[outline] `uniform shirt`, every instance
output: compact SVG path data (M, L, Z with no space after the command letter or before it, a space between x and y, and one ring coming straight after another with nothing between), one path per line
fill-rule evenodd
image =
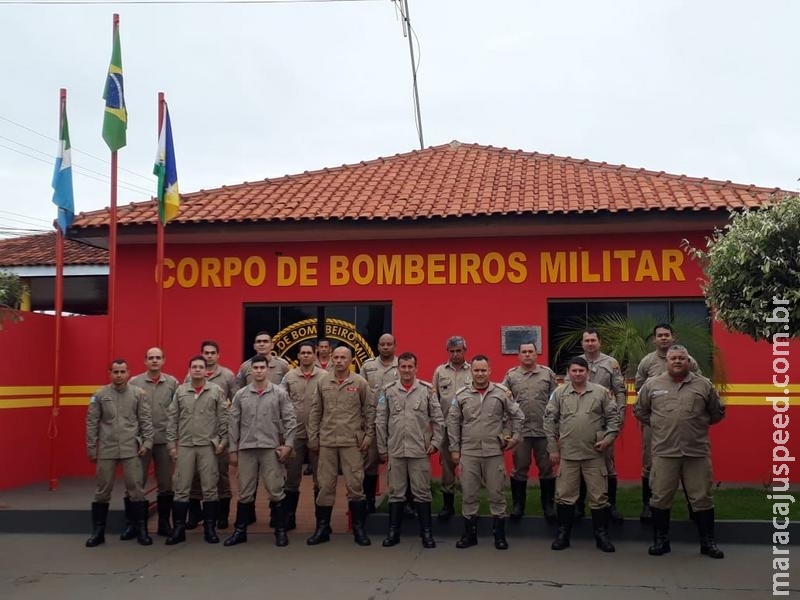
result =
M153 440L153 430L150 405L144 390L132 385L126 385L120 392L111 384L98 389L90 400L86 420L86 434L87 454L92 459L124 459L136 456L141 446L152 450Z
M333 366L333 361L329 358L328 362L327 363L323 368L323 366L319 360L315 360L315 366L319 368L324 371L333 372L334 364Z
M545 407L550 396L557 386L556 377L553 371L545 366L537 364L533 370L527 371L521 366L514 367L507 372L502 383L510 390L514 399L524 414L525 418L521 433L521 437L545 437L543 422Z
M361 366L360 373L367 381L373 396L376 400L385 386L399 379L398 366L398 360L395 355L389 365L384 365L379 357L372 358L365 361Z
M293 447L297 425L294 409L288 393L281 387L268 382L266 388L260 392L251 384L240 390L234 396L230 410L230 425L229 429L230 451L260 448L265 449L276 448L282 445Z
M350 373L341 383L334 374L325 374L320 381L311 408L307 425L308 445L311 449L321 447L345 447L360 446L364 440L371 442L375 434L375 409L373 405L367 381L358 374Z
M206 380L219 386L222 390L229 405L238 388L235 374L229 369L223 366L217 364L212 372L206 374Z
M444 422L438 398L431 384L420 380L415 380L408 390L398 381L387 384L377 402L376 431L378 452L398 458L423 458L427 456L427 448L432 445L439 450L443 439Z
M284 359L277 356L271 355L267 357L268 374L267 379L274 384L279 385L285 375L290 369L289 363ZM236 382L237 390L252 383L251 364L252 358L242 363L236 375Z
M173 395L179 383L173 376L161 373L157 382L153 382L149 374L145 372L131 378L128 383L144 390L150 402L151 414L154 433L153 444L166 444L167 410L172 401Z
M472 382L470 363L464 362L460 367L456 368L449 361L437 367L434 373L431 382L439 398L441 408L443 415L446 419L452 400L460 389L470 386Z
M320 368L315 366L307 376L300 367L294 368L285 375L281 383L281 387L286 390L292 403L297 424L294 439L307 439L307 430L306 425L311 406L316 393L319 382L327 372Z
M502 455L504 449L501 445L504 423L509 420L513 439L519 440L524 419L524 415L508 389L504 386L490 382L488 388L482 391L477 390L471 385L460 390L452 400L446 423L450 450L464 455L483 457Z
M228 417L224 393L220 387L212 383L206 382L198 394L190 383L185 383L178 386L168 412L167 442L171 447L182 446L203 446L212 445L216 448L228 446Z
M622 408L622 415L624 419L624 409L627 403L627 392L624 378L618 361L614 358L601 352L597 359L593 361L588 358L584 353L580 356L587 361L589 368L588 381L594 383L601 385L611 392L618 406Z
M663 356L656 351L653 351L645 356L640 362L637 368L635 379L635 388L637 393L648 379L666 372L667 371L666 352ZM702 376L699 366L693 357L689 356L689 365L690 371Z
M701 457L709 455L710 447L708 435L709 426L722 420L725 415L725 406L711 381L706 378L689 372L682 381L675 382L670 374L664 373L650 379L642 386L633 409L634 415L643 423L650 426L652 430L652 452L654 456L667 457Z
M552 394L545 409L544 426L548 442L547 447L549 453L560 452L562 458L568 460L587 460L603 456L594 449L594 444L603 439L612 442L617 436L621 422L618 407L607 388L587 381L584 392L576 391L570 381L560 386Z

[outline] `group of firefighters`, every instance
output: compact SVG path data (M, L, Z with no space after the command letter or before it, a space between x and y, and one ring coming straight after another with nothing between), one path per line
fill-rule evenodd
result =
M569 548L572 524L590 510L597 549L614 553L608 523L623 520L616 505L618 483L613 445L624 424L627 391L618 361L602 352L599 332L587 328L582 335L583 354L569 360L564 383L559 386L553 370L537 363L538 353L533 340L518 345L519 365L509 370L500 384L492 381L489 357L478 353L467 362L467 343L461 335L447 339L448 361L436 368L430 383L417 378L417 357L411 352L396 354L396 339L388 332L379 338L377 356L364 362L355 374L351 349L324 339L299 343L296 368L274 354L271 334L259 331L254 340L255 355L243 363L236 374L219 364L219 345L210 339L200 343L200 353L190 359L184 383L163 372L164 352L152 347L145 354L146 372L131 378L127 361L118 358L110 364L110 383L92 395L87 415L86 451L96 466L97 487L92 508L93 531L85 546L102 545L116 465L124 472L126 526L120 538L151 545L144 488L152 460L157 486L158 533L171 545L186 541L186 530L203 524L205 542L218 543L217 529L228 529L232 496L228 468L237 466L238 490L234 527L224 546L246 543L248 526L254 522L258 481L267 493L276 546L289 544L287 532L294 529L305 463L313 474L316 527L306 544L329 542L338 475L344 479L355 544L371 545L364 526L369 513L374 512L379 468L386 463L390 523L383 547L398 545L404 514L415 515L424 548L435 548L432 526L431 457L437 454L441 467L442 521L455 515L455 487L459 470L464 530L455 547L466 548L477 544L479 493L483 486L488 495L495 549L506 550L506 450L513 454L511 519L520 519L525 511L531 461L537 464L543 516L558 526L552 550ZM725 556L715 543L708 427L724 418L725 408L712 383L702 375L686 348L677 344L672 326L662 322L653 331L655 349L638 364L635 385L638 397L632 412L642 425L642 521L652 521L655 536L650 555L669 553L670 511L677 488L682 485L699 533L701 553L718 559Z

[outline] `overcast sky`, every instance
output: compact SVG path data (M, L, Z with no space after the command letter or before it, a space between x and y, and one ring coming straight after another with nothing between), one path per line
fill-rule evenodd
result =
M66 87L75 171L76 212L98 209L109 204L109 152L101 137L102 93L111 52L112 13L120 13L125 97L129 112L128 145L119 152L119 204L149 199L156 187L152 169L156 148L157 92L165 92L172 117L180 190L187 192L389 156L419 148L413 113L409 49L395 5L389 0L313 3L163 3L38 4L0 1L0 227L50 230L55 214L50 185L56 148L59 88ZM797 42L800 2L764 0L665 1L409 0L411 21L418 38L419 85L425 146L438 145L453 140L560 155L798 191L800 172L800 48Z

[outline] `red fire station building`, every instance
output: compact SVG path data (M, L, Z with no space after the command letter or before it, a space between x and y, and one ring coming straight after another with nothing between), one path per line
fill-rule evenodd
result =
M534 336L542 352L541 362L555 366L552 353L559 326L569 319L616 313L633 317L648 315L660 321L710 318L701 291L702 270L684 253L683 240L702 247L706 235L726 223L730 210L759 206L780 198L783 191L528 152L454 142L440 146L350 165L184 194L179 217L167 225L163 285L163 341L167 371L181 377L202 339L215 339L221 344L221 362L234 369L251 354L254 334L262 329L274 333L277 352L293 361L298 341L324 336L354 347L357 364L372 354L381 333L394 332L399 350L419 355L419 377L429 379L435 367L446 360L445 340L454 334L466 337L469 354L488 354L496 382L517 362L516 348L523 337ZM153 200L119 207L116 313L113 325L105 315L66 318L57 450L61 474L91 473L82 442L86 401L94 388L106 382L108 328L114 326L114 355L128 358L136 372L145 349L156 343L158 318L156 275L156 204ZM771 481L772 406L764 399L774 393L772 345L727 332L719 323L708 321L725 362L728 416L712 435L716 478L727 483ZM52 420L52 370L48 365L53 317L29 313L24 322L5 326L0 338L23 349L2 369L0 444L42 435ZM105 210L78 215L69 236L85 244L107 247L109 212ZM618 443L620 478L639 479L639 431L631 417ZM36 480L47 457L36 457L26 466L3 472L0 487ZM800 402L800 384L791 383L789 399Z

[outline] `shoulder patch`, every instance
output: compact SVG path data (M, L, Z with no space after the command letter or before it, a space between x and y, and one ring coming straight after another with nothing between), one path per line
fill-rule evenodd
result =
M92 395L90 398L89 402L90 404L95 403L98 401L97 397L96 395Z

